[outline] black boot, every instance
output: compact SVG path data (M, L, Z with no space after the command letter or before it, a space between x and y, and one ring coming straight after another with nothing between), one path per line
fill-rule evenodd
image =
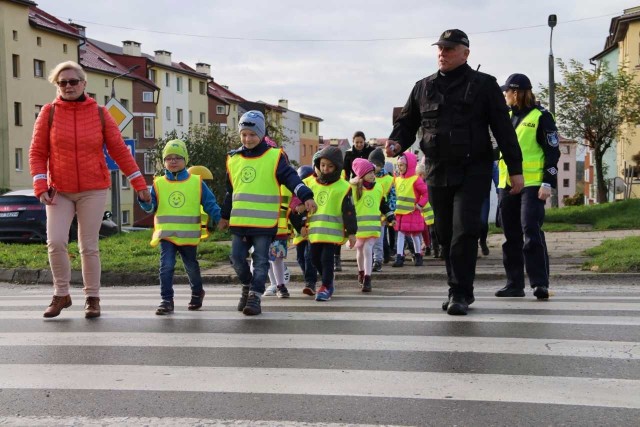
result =
M549 298L549 294L548 287L546 286L538 286L534 288L534 292L533 293L535 297L539 300L545 300Z
M342 270L341 262L341 258L339 255L335 255L334 258L334 271L339 272L343 271Z
M437 259L440 258L441 258L441 251L440 246L436 244L433 249L433 258Z
M243 311L247 303L248 295L250 287L251 286L247 284L242 286L241 296L237 306L237 310L239 311Z
M525 295L524 289L511 286L508 285L495 292L495 296L498 297L524 297Z
M420 254L416 253L414 259L415 257L415 266L423 266L423 256Z
M396 255L396 259L394 263L393 262L392 267L403 267L404 263L404 256L402 255Z
M371 283L371 276L369 276L365 275L364 278L363 284L361 289L363 293L364 292L371 292L372 288Z
M483 243L481 240L480 244L481 252L483 256L488 256L490 253L490 251L485 240Z
M467 315L468 305L465 298L456 296L451 296L448 305L447 310L447 314L452 315Z
M243 314L250 316L257 315L261 314L261 299L259 294L255 292L251 291L248 295L245 307L243 309Z

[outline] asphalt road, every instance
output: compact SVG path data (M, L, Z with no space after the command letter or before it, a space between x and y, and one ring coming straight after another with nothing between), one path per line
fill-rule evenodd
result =
M157 287L104 287L102 291L102 318L84 319L82 289L72 289L73 306L54 319L43 319L41 314L50 301L51 287L0 283L0 425L195 425L322 426L345 425L522 425L637 426L640 419L640 288L621 281L582 282L564 279L548 302L536 301L529 291L526 298L497 299L492 292L503 285L501 281L479 281L476 287L476 301L468 316L447 316L440 308L445 292L441 282L420 280L374 284L374 293L363 296L354 285L340 283L332 300L321 304L302 294L300 284L291 287L292 299L263 298L263 315L250 319L235 311L239 287L208 285L203 310L189 313L186 308L190 293L187 286L177 286L176 313L162 318L154 314L160 296Z

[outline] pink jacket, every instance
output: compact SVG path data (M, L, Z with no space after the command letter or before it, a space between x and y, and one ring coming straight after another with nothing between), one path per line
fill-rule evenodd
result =
M413 212L403 215L396 214L396 222L395 229L407 233L419 233L424 230L425 224L421 209L415 209ZM416 202L421 208L425 206L428 201L428 189L426 183L419 176L413 185L414 194ZM406 152L402 154L407 160L407 169L403 177L406 178L414 176L417 164L417 157L412 153Z

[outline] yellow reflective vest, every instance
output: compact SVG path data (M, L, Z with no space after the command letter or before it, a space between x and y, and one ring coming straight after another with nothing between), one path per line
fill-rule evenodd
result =
M414 185L419 176L414 174L413 176L406 178L399 176L395 178L396 196L396 206L395 215L406 215L411 213L416 209L415 205L417 202L414 190Z
M276 177L277 166L282 153L280 149L271 148L259 157L248 158L238 154L227 157L227 169L233 190L232 201L232 208L230 218L230 227L245 227L268 228L275 227L278 223L281 202L280 187Z
M425 222L425 224L430 226L434 224L434 212L432 207L428 201L425 206L423 208L423 215Z
M291 191L283 185L280 186L281 202L279 214L278 225L276 236L279 239L288 237L290 233L289 226L289 218L291 210L290 211L289 205L291 201L292 195Z
M342 216L342 202L347 195L350 189L349 183L345 179L340 179L330 184L322 184L317 181L316 177L311 176L302 181L314 192L314 199L318 208L314 214L308 216L309 230L309 239L310 243L326 243L343 244L345 237L344 228L344 224Z
M154 220L154 230L150 244L153 248L158 245L161 240L166 240L180 246L191 245L197 245L201 238L201 177L197 175L191 175L184 181L171 181L163 177L154 178L154 186L158 205Z
M362 238L379 237L381 232L380 215L380 206L383 196L383 187L377 181L371 189L363 188L362 195L358 200L355 200L355 207L357 218L358 230L357 228L356 238ZM352 186L352 192L354 199L356 192L356 186Z
M540 117L543 113L537 108L533 108L521 121L516 128L516 132L518 140L522 153L523 162L522 162L524 182L524 186L541 186L543 177L545 156L544 152L538 143L536 137ZM499 181L498 188L504 188L510 184L508 169L504 160L500 158L499 165Z

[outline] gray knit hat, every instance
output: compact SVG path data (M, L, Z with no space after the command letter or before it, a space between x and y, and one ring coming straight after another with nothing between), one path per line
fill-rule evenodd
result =
M265 135L266 130L265 119L263 113L259 111L255 110L251 110L242 115L238 124L238 132L246 129L255 132L258 137L262 140Z

